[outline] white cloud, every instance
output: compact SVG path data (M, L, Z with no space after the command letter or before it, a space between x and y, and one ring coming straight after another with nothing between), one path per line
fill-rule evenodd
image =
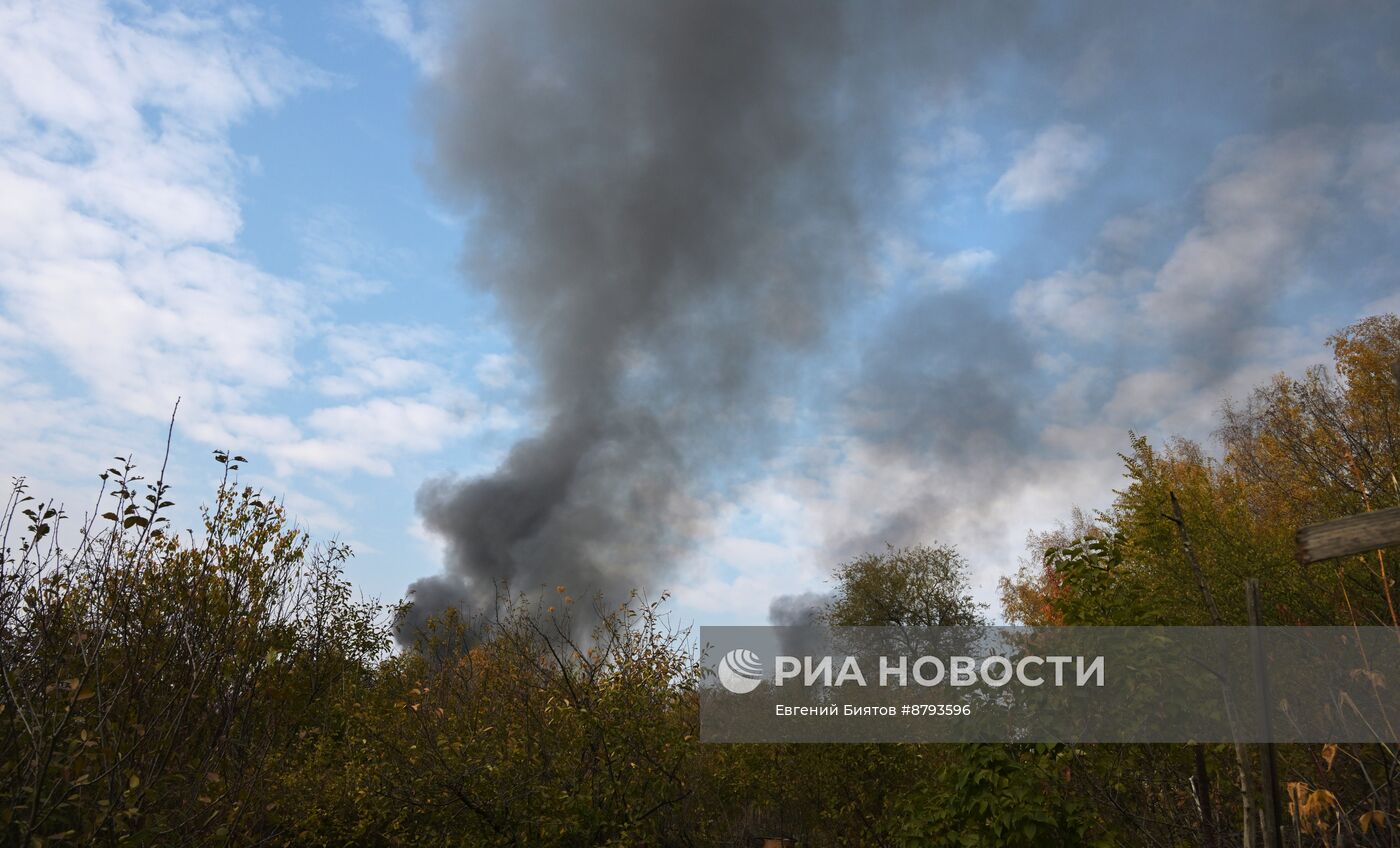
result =
M1227 148L1216 167L1225 172L1206 186L1201 222L1187 233L1158 272L1153 286L1141 295L1140 310L1151 325L1170 331L1214 327L1223 319L1232 321L1238 310L1272 300L1298 281L1297 263L1332 210L1332 192L1340 175L1337 139L1330 132L1294 132L1264 144Z
M517 370L518 364L516 358L510 355L493 353L485 355L476 366L474 372L478 380L485 386L495 389L503 389L515 384L518 380Z
M432 0L414 4L407 0L361 0L360 13L380 35L403 51L417 66L424 75L433 76L440 72L445 60L444 38L448 29L449 11L446 4Z
M965 249L948 255L939 255L925 249L910 239L899 236L889 236L884 239L880 279L886 286L900 279L944 290L960 288L996 261L996 254L986 249Z
M998 180L989 193L988 199L1006 211L1022 211L1062 201L1075 191L1099 165L1103 157L1104 147L1103 142L1082 126L1070 124L1057 124L1042 131L1026 147L1016 154L1009 168Z
M1382 219L1391 214L1386 189L1392 145L1400 152L1400 126L1365 127L1353 132L1324 129L1294 131L1269 139L1241 138L1222 145L1201 186L1193 220L1157 266L1120 267L1129 246L1147 241L1149 229L1163 225L1148 218L1115 219L1105 226L1088 262L1025 284L1012 300L1018 318L1032 331L1052 331L1075 343L1132 339L1136 348L1152 343L1182 345L1193 339L1211 344L1186 352L1201 359L1216 355L1224 362L1239 355L1239 341L1264 322L1273 308L1316 286L1307 262L1314 248L1350 225L1368 226L1364 218Z
M451 378L440 362L446 342L445 334L433 327L392 324L341 324L328 329L325 340L327 373L317 379L315 385L322 393L332 397L356 397L383 391L400 391L412 388L432 388L446 384Z
M1025 456L1013 468L968 457L925 456L913 462L906 452L895 456L864 440L841 438L800 448L769 474L739 490L715 519L713 536L676 569L675 596L680 604L705 616L703 623L765 624L770 600L779 595L828 590L831 571L845 558L860 552L879 550L886 540L894 544L943 542L956 545L970 563L974 597L998 613L996 580L1012 571L1024 549L1027 530L1051 529L1077 504L1093 509L1106 506L1122 468L1113 450L1127 446L1126 430L1116 429L1076 443L1073 455L1054 458Z
M1147 370L1128 375L1119 382L1112 397L1104 407L1103 412L1109 420L1126 424L1159 421L1167 417L1182 404L1194 388L1191 378L1181 370Z
M817 518L809 509L819 492L810 480L785 472L776 472L742 487L710 515L708 539L679 563L668 586L674 590L674 598L684 608L705 615L704 623L766 624L769 602L778 595L822 589L832 564L823 562L820 555L821 535L814 523Z
M85 384L100 405L134 415L166 416L176 395L185 395L190 416L207 418L267 389L286 386L294 370L293 345L313 309L299 284L269 275L228 251L241 225L234 184L240 161L227 142L227 129L253 109L274 106L289 94L321 80L320 74L262 45L264 40L232 19L133 9L125 21L99 2L10 4L0 15L0 115L0 199L0 308L24 339L5 354L26 363L55 360Z
M312 436L297 440L283 440L272 446L270 454L284 472L292 466L339 472L359 470L381 476L393 473L392 458L400 454L432 452L441 449L447 440L465 435L480 423L474 399L464 398L450 407L414 398L377 397L358 404L321 408L309 415L306 422Z
M318 380L318 388L324 393L331 396L354 396L373 391L402 388L427 382L442 372L434 363L395 356L367 356L351 365L342 373Z
M1044 334L1057 334L1076 341L1087 342L1105 341L1119 333L1126 316L1125 292L1134 289L1141 281L1142 274L1114 275L1092 270L1083 272L1063 271L1026 284L1013 296L1013 309L1019 320L1033 331Z
M447 362L440 331L422 326L342 324L337 306L390 285L362 273L394 263L374 258L333 209L314 215L301 243L306 260L297 279L266 273L237 242L242 224L238 184L249 163L230 143L229 129L256 111L274 108L296 93L325 84L327 75L284 54L249 11L158 12L138 3L114 8L96 0L0 4L0 379L8 407L0 428L0 468L43 475L42 488L83 502L90 481L116 451L157 442L177 396L181 398L177 434L185 441L272 458L278 474L350 469L388 475L402 456L436 450L476 426L498 426L507 416L443 392ZM317 409L309 387L343 401ZM307 509L332 527L331 505ZM311 398L304 410L285 403L289 396ZM303 492L288 492L291 502L312 504ZM323 347L326 354L311 363L305 354ZM203 466L175 473L198 477Z

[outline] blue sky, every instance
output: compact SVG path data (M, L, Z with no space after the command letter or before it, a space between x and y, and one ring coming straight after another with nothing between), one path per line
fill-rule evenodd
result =
M982 599L1016 563L1027 533L1109 500L1128 431L1209 439L1218 405L1275 373L1325 360L1325 335L1366 314L1400 309L1393 246L1400 217L1400 110L1390 102L1400 70L1394 13L1360 5L1330 14L1300 3L1285 13L1230 4L1134 17L1108 8L1091 19L1051 3L1035 8L1024 41L1002 40L965 73L945 71L905 101L891 126L896 188L868 241L871 266L813 351L761 391L776 438L728 463L699 469L689 487L698 530L647 590L673 589L681 614L707 624L762 622L772 596L819 588L835 560L885 541L947 540L969 555ZM217 470L209 451L228 447L251 458L243 479L278 494L315 535L345 538L358 550L349 572L361 590L390 600L443 562L442 542L422 526L413 499L426 479L485 475L542 422L535 367L463 252L470 228L461 198L434 184L431 97L449 96L458 36L446 6L402 2L182 5L11 0L0 5L0 296L1 470L82 511L112 453L130 453L154 472L172 403L181 397L171 478L184 515L211 491Z

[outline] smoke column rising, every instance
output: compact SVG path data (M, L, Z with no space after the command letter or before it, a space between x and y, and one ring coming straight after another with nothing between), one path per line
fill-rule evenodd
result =
M797 2L531 3L487 1L470 5L449 67L428 97L436 132L432 178L444 194L471 215L466 266L473 281L495 296L520 348L538 371L548 420L540 433L516 445L496 472L478 480L432 480L419 492L418 505L428 527L449 542L445 573L414 582L415 620L448 606L480 608L490 601L496 579L522 590L561 583L577 594L599 592L614 600L633 587L648 587L694 539L703 517L692 481L724 457L756 446L767 385L785 360L820 342L830 309L869 276L867 245L873 207L892 168L890 118L899 95L923 91L940 61L958 65L960 33L934 35L935 7Z

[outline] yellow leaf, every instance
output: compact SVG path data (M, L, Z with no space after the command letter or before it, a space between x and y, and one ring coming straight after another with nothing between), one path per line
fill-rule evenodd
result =
M1312 801L1320 806L1339 806L1335 795L1328 790L1322 789L1314 790Z
M95 694L95 690L89 689L79 693L76 700L81 701L92 698Z
M139 787L141 781L138 775L132 774L129 778L129 788L133 790Z
M1324 745L1321 754L1322 759L1326 762L1328 770L1332 769L1333 761L1338 751L1338 747L1336 743L1331 743Z
M1372 810L1359 816L1359 824L1363 834L1368 833L1372 825L1382 826L1386 824L1386 813L1380 810Z

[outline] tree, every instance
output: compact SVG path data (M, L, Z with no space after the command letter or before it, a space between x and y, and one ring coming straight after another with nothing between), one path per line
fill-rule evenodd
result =
M705 824L720 818L693 810L704 797L695 698L699 667L687 647L688 632L667 627L660 614L663 600L647 602L635 597L618 609L595 609L599 623L587 640L572 636L572 600L560 586L557 600L508 596L494 615L463 618L454 610L429 620L425 632L409 650L382 663L373 685L358 693L343 733L326 740L289 782L297 805L284 811L300 845L340 845L376 834L395 843L558 846L583 845L687 844L704 838Z
M921 848L1083 848L1116 844L1104 834L1089 804L1068 794L1068 775L1077 758L1075 751L1059 746L1031 745L958 745L959 755L942 763L931 778L921 781L916 790L901 800L897 845Z
M1225 625L1245 623L1242 580L1257 577L1263 586L1265 624L1396 626L1392 550L1301 566L1294 560L1294 533L1300 525L1400 503L1395 476L1400 454L1400 402L1391 368L1400 356L1400 317L1385 314L1361 320L1329 338L1333 367L1313 366L1301 378L1279 374L1240 403L1226 404L1218 434L1223 452L1218 458L1196 443L1176 438L1159 447L1136 435L1123 457L1126 482L1111 507L1064 537L1032 550L1033 561L1002 587L1008 615L1069 624L1211 624L1211 620L1173 522L1172 495L1179 501L1203 579L1211 590ZM1131 747L1097 748L1078 770L1088 795L1124 829L1145 836L1189 832L1194 782L1229 786L1229 749L1208 745L1199 761ZM1375 789L1400 777L1400 760L1378 745L1281 748L1281 772L1308 799L1324 798L1333 829L1350 844L1390 844L1393 805L1390 794L1380 801ZM1215 799L1221 823L1239 821L1240 795ZM1301 815L1308 805L1299 803L1298 831L1304 839L1318 818ZM1145 819L1134 810L1173 810L1175 815ZM1242 835L1221 829L1222 841Z
M858 557L838 567L834 576L836 587L826 613L828 622L840 626L971 626L985 623L985 605L975 601L969 590L968 564L953 546L940 544L896 548L889 546L885 552Z

